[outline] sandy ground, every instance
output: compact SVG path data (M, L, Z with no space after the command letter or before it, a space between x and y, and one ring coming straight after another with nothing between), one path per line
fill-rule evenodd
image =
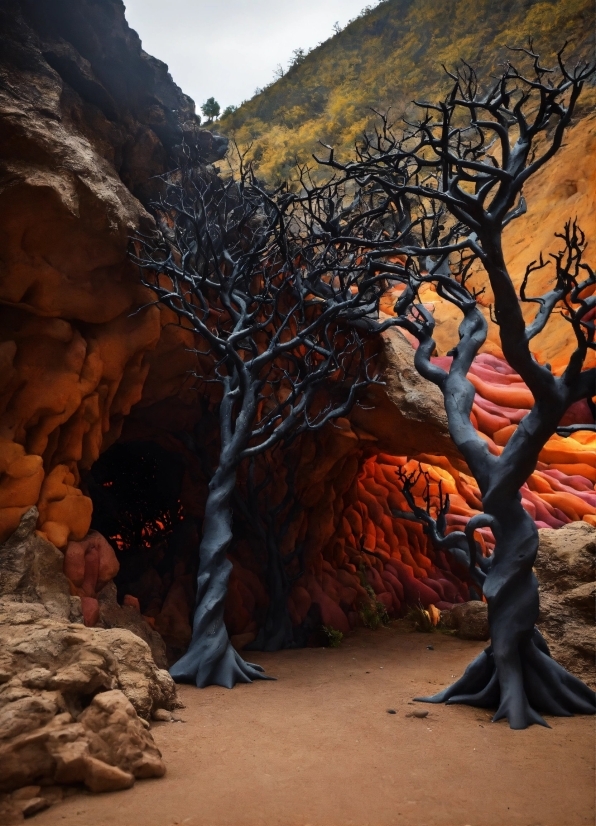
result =
M255 656L279 681L239 686L231 691L214 687L202 691L186 685L179 691L186 708L178 712L184 722L154 724L153 732L169 769L165 779L141 781L130 791L95 796L84 794L71 797L35 818L36 826L249 826L575 826L594 823L594 772L595 722L593 718L550 719L551 729L535 726L523 732L512 732L505 723L491 724L488 712L467 707L408 704L414 695L436 691L461 671L482 645L436 634L403 634L389 628L374 632L360 631L336 649L308 649ZM414 709L430 709L426 720L405 716Z

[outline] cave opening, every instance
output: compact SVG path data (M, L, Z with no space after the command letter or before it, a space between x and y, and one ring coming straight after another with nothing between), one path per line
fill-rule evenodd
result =
M199 518L186 512L181 501L185 468L184 457L151 441L118 442L104 452L90 470L85 480L86 486L93 503L92 529L103 535L114 549L121 568L114 579L119 604L137 607L143 617L164 639L169 664L181 656L187 648L190 638L198 562Z
M264 501L251 501L244 476L239 479L234 511L234 536L227 555L232 565L224 618L233 647L261 650L326 645L331 632L349 633L357 625L373 626L406 616L413 606L423 610L432 604L438 611L476 596L466 568L434 549L420 522L402 516L406 507L395 468L419 463L369 450L363 454L360 443L339 433L335 465L323 480L318 443L305 440L300 451L301 472L295 478L284 463L263 467ZM190 642L196 594L200 542L209 473L199 455L177 440L123 439L105 451L84 478L93 505L92 527L112 545L120 567L111 587L119 605L136 611L162 639L169 666L185 653ZM446 517L454 530L470 517L454 513ZM282 585L272 576L282 570ZM278 513L277 501L289 505ZM436 493L438 471L431 490Z

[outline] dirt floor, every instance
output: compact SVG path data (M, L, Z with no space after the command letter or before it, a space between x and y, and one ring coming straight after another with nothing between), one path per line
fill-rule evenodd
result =
M36 826L253 826L577 826L594 823L594 718L549 719L552 729L535 726L525 731L511 731L504 722L491 725L489 712L468 707L409 704L414 695L434 692L461 672L482 645L438 634L403 634L391 628L374 632L360 631L336 649L307 649L252 656L279 680L238 687L234 689L181 687L180 696L186 707L178 713L183 722L154 724L153 731L169 770L164 779L138 782L131 791L94 796L83 794L71 797L35 818ZM430 710L425 720L406 716L414 710Z

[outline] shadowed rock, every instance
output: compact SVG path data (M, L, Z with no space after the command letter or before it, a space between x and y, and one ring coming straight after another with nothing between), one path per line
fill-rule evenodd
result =
M575 522L556 530L540 529L540 548L535 567L540 586L540 604L539 627L546 639L555 657L570 671L592 686L596 685L594 654L596 645L595 610L595 577L596 529L584 522Z

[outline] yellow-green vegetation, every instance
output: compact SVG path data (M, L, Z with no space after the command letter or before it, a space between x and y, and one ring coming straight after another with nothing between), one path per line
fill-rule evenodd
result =
M236 110L223 115L214 128L235 139L241 148L252 144L249 154L260 176L271 183L286 179L297 161L310 161L314 151L326 155L318 140L337 147L340 155L348 153L364 131L370 130L376 117L370 109L389 110L396 119L413 114L413 100L442 98L448 85L442 66L453 69L462 58L477 68L481 77L488 78L512 57L506 46L524 46L532 35L535 48L547 62L568 39L568 58L593 56L595 12L592 0L386 0L300 60L286 74Z
M323 630L327 638L329 647L335 648L339 647L343 639L343 634L340 630L336 629L331 626L323 626Z
M358 613L361 621L365 627L376 630L382 625L388 625L390 620L387 610L384 604L378 600L374 591L367 579L365 573L365 569L361 565L359 573L360 580L369 597L369 600L362 600L360 604Z

